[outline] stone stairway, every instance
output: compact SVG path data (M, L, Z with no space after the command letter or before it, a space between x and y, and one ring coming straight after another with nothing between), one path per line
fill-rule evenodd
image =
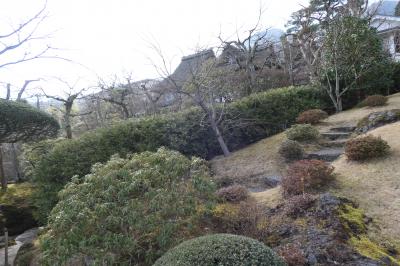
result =
M306 157L308 159L314 159L323 160L329 162L335 161L338 157L344 153L344 148L346 141L350 138L352 133L356 128L352 126L344 126L342 127L334 127L329 129L329 131L320 133L323 139L323 141L319 144L324 147L320 150L309 153Z

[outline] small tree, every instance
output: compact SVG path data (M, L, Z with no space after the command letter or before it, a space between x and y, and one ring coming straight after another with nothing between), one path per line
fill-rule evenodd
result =
M65 93L67 97L62 97L53 95L49 95L41 88L43 95L47 98L52 99L62 103L64 108L58 109L63 115L63 126L66 134L66 138L71 139L72 137L72 129L71 120L73 117L85 115L92 112L84 113L73 113L73 105L77 99L82 99L82 94L88 89L85 88L78 90L75 89L76 84L72 85L62 79L56 78L61 82L68 87L69 91Z
M377 77L375 73L380 73L380 81L384 79L385 73L382 73L382 69L389 68L389 57L384 53L381 40L374 29L370 27L367 20L358 18L353 16L340 17L331 22L327 30L327 34L323 54L323 59L320 69L322 78L324 77L326 85L326 90L337 112L343 111L343 96L350 90L362 86L361 82L365 81L369 76L373 76Z

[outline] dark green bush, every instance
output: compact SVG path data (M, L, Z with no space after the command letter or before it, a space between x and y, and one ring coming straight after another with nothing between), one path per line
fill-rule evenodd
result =
M204 158L210 158L221 153L219 146L211 129L207 124L200 125L199 121L204 121L204 114L199 110L195 108L183 112L144 118L127 121L114 126L85 134L79 138L71 140L65 140L58 143L37 164L34 171L34 180L38 183L40 190L37 196L38 215L41 221L45 223L46 217L57 200L56 194L74 175L83 176L89 172L91 167L94 163L107 161L112 154L118 153L122 156L128 153L156 150L161 145L189 156L193 155ZM234 150L281 131L294 122L298 114L302 111L313 108L321 108L320 90L309 87L288 87L255 94L228 105L225 110L225 121L221 125L222 133L230 149Z
M299 125L294 125L289 129L286 132L287 138L291 140L298 141L309 141L316 140L319 136L319 131L313 126L309 124L297 124Z
M274 266L287 265L284 261L269 248L256 240L246 237L227 234L216 234L201 237L186 241L169 251L154 264L154 266L185 266L192 265L201 266L234 265L249 266L253 265L262 266Z
M183 240L195 236L202 231L199 225L200 218L207 209L211 211L214 201L214 186L210 179L205 161L194 157L190 160L179 153L161 148L156 152L145 152L138 154L134 154L125 159L114 156L105 165L97 164L93 166L91 173L82 178L74 178L60 193L60 200L49 215L48 230L41 240L42 256L43 260L41 265L77 265L70 263L71 259L78 261L88 259L92 261L94 265L150 265L165 252Z
M361 161L366 159L382 157L389 153L390 147L387 142L380 138L381 137L376 137L371 135L367 135L367 136L355 138L350 140L346 142L345 149L345 153L349 160Z
M372 107L383 106L387 104L388 98L382 95L370 95L361 102L358 106L361 107Z
M294 141L289 139L284 141L283 141L279 149L279 154L288 161L298 160L302 159L305 153L303 147L296 141Z

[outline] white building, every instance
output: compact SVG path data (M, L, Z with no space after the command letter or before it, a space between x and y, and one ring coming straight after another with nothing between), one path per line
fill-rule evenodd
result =
M377 29L379 34L383 39L384 45L387 50L392 56L396 61L400 61L400 0L396 1L383 1L379 6L375 6L375 15L371 21L371 25ZM396 14L396 6L399 11Z

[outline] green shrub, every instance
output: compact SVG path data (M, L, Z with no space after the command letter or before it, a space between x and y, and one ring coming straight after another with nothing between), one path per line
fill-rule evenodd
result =
M323 161L319 160L300 160L290 165L286 176L283 177L282 182L282 187L284 196L289 197L291 196L303 194L312 190L319 187L333 178L332 175L334 168L328 164Z
M207 123L198 123L204 120L204 114L198 109L194 108L183 112L131 120L123 122L111 127L90 132L76 139L60 141L41 159L36 163L34 171L34 179L40 189L36 199L37 212L41 222L45 223L48 214L57 201L57 193L74 175L83 176L89 172L92 165L98 162L106 162L114 153L119 153L122 157L129 153L148 151L154 151L161 145L189 156L193 155L204 158L210 158L221 153L220 149L213 132ZM294 122L298 113L307 109L321 107L320 90L309 87L290 87L254 94L226 106L225 111L226 120L221 124L222 133L230 149L234 150L281 131Z
M125 159L114 156L108 163L94 165L91 173L82 178L74 178L60 193L60 200L49 216L48 230L41 240L42 257L44 265L63 265L72 258L76 260L88 258L95 264L108 265L148 265L152 263L166 251L181 241L196 234L200 231L198 227L200 216L199 209L212 209L214 189L208 175L208 169L203 160L195 158L191 160L178 153L161 148L156 152L146 152L139 154L134 154Z
M367 135L369 136L360 137L352 139L346 142L345 149L345 153L350 161L351 160L360 161L372 158L376 158L385 156L389 153L390 147L384 140L379 137L371 136L373 135Z
M246 237L227 234L215 234L196 238L182 243L168 252L155 263L154 266L183 266L194 265L198 266L227 265L235 265L248 266L252 265L265 266L271 266L286 265L281 258L277 255L269 248L256 240Z
M211 223L211 227L214 232L223 233L230 233L242 235L257 238L263 234L263 230L262 226L265 219L264 208L260 205L253 199L251 199L246 201L242 201L238 203L225 203L217 204L212 211Z
M289 129L286 132L287 138L291 140L300 141L309 141L316 140L319 136L319 132L316 128L311 125L307 124L300 124L298 125L294 125Z
M307 110L299 114L299 115L296 120L297 123L302 124L316 124L320 122L322 120L328 117L328 114L324 111L320 109L310 109L312 110Z
M388 98L382 95L373 95L369 96L360 103L359 102L359 107L372 107L383 106L387 104Z
M283 141L279 149L279 154L288 161L298 160L302 159L305 153L303 148L297 141L289 140L290 139Z
M235 184L227 187L220 188L216 193L217 197L221 202L226 202L224 201L231 202L239 202L245 200L249 198L249 192L247 188L241 185L239 185Z

